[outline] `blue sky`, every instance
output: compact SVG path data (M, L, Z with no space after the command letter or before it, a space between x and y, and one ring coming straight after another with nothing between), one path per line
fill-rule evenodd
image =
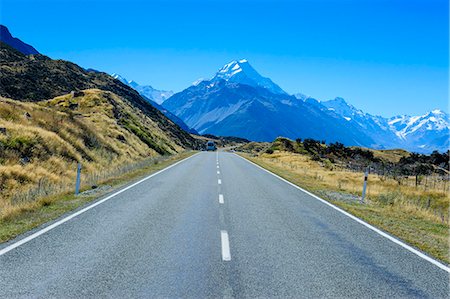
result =
M269 77L289 93L301 92L324 101L339 96L368 113L390 116L401 114L421 114L436 108L448 110L448 75L449 59L448 0L260 0L146 1L90 0L79 1L61 0L0 0L0 21L9 28L13 35L32 45L39 51L51 57L69 60L81 65L110 73L117 72L142 84L150 84L156 88L180 91L199 78L212 76L217 69L231 60L245 58L263 75Z

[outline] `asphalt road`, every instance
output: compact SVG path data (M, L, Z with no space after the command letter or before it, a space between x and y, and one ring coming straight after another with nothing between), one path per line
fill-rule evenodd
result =
M184 161L113 197L17 247L6 252L10 245L40 230L36 230L0 247L0 298L20 297L57 298L78 297L112 297L116 298L141 297L215 297L293 297L297 298L338 297L366 298L370 297L449 298L449 273L300 190L286 183L232 153L201 153Z

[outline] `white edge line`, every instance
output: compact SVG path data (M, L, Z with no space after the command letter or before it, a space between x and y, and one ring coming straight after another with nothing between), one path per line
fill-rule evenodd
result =
M28 242L53 229L66 222L87 211L97 206L118 195L155 176L199 154L201 154L197 153L173 164L146 177L120 190L115 193L84 208L56 222L34 233L29 236L22 239L0 250L0 256L1 256L14 249Z
M227 231L223 230L221 230L221 239L222 257L223 261L229 261L231 260L230 247L229 243L229 239Z
M327 201L298 186L287 180L247 159L237 154L235 155L244 160L248 162L283 181L288 184L296 188L329 206L345 215L361 224L382 236L399 245L405 249L415 254L425 260L431 263L445 271L450 272L450 268L442 263L432 258L412 247L392 236L369 224L363 220L347 212Z
M219 194L219 202L220 204L224 204L224 198L223 194Z

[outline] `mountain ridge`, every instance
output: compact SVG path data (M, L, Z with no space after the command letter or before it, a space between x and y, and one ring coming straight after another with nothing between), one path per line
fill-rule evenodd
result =
M274 88L279 87L269 79L274 85L267 85L248 79L247 73L251 74L250 78L263 78L252 68L247 60L235 60L225 65L209 80L198 80L191 86L167 99L162 105L202 134L227 135L237 136L257 141L271 141L280 135L290 138L315 138L320 140L337 141L350 145L355 145L379 149L402 148L412 151L421 152L429 152L433 150L446 151L449 145L445 140L448 135L448 115L442 112L444 116L441 120L441 131L409 130L417 133L409 136L407 140L399 138L399 129L389 123L390 119L369 114L347 103L344 99L339 97L328 101L320 101L303 94L289 95L284 92L273 92ZM328 123L330 127L320 127L315 122ZM290 110L296 111L297 117L302 119L295 119ZM232 123L234 122L247 123L247 127ZM249 71L245 70L242 65L248 66ZM238 89L241 95L232 91ZM429 144L423 143L424 137ZM432 136L431 132L436 132L436 136ZM266 122L272 120L272 125Z
M37 102L43 101L73 92L76 94L79 90L96 89L112 92L133 106L139 109L155 122L158 127L164 131L168 138L172 138L179 145L188 148L195 148L197 143L188 133L181 129L139 95L137 91L102 72L90 72L73 63L62 60L53 60L43 54L25 55L4 43L0 41L0 96L20 101Z
M25 55L35 54L39 54L39 53L35 48L28 44L17 38L12 36L9 30L6 26L0 24L0 41L5 43L14 48L20 52Z
M160 91L155 89L149 85L145 86L140 86L139 84L132 80L128 80L116 73L110 75L114 78L136 90L144 99L154 107L160 111L168 118L171 120L181 128L187 132L194 134L198 134L198 132L188 126L178 117L165 108L159 103L146 96L149 94L149 88L156 94L164 93L166 91ZM174 94L171 91L167 93ZM140 89L139 87L144 87Z
M249 85L255 87L262 87L267 89L276 94L288 94L283 90L276 84L270 79L262 76L252 67L246 59L239 60L235 60L225 65L217 72L213 78L208 81L215 82L221 80Z
M141 85L136 82L137 81L132 80L128 80L122 76L116 73L112 73L111 76L114 78L131 87L147 98L160 105L168 98L174 94L174 92L173 91L169 91L159 90L154 88L150 85Z

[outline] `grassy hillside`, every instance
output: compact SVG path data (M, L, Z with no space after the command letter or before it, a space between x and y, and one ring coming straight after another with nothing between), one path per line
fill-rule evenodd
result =
M0 41L0 96L20 101L37 102L46 100L69 93L87 89L98 89L111 92L120 97L122 101L138 109L148 117L176 143L183 147L195 148L197 145L196 140L166 117L157 109L150 104L136 91L105 73L88 71L71 62L60 60L55 60L40 54L26 56Z
M246 156L255 162L306 189L332 202L346 210L446 262L450 262L449 249L449 177L444 170L448 168L448 160L444 154L425 156L410 153L399 150L385 151L376 151L327 145L309 140L304 141L279 138L272 143L265 144L249 143L237 149L252 154ZM372 166L368 181L367 196L364 203L360 202L365 170L367 166Z
M111 92L93 89L80 92L75 96L68 94L50 100L33 103L0 98L0 218L16 213L31 202L36 201L39 197L73 190L77 163L82 162L84 183L86 187L119 171L121 167L131 168L140 161L153 157L180 152L185 150L159 127L157 123L140 110Z

